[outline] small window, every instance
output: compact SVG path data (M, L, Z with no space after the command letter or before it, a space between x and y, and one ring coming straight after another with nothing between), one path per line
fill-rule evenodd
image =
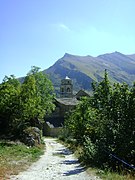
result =
M71 92L70 88L67 88L67 92Z
M61 92L64 92L64 88L61 88Z

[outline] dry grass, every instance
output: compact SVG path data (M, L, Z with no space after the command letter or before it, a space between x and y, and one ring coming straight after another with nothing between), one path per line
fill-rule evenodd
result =
M106 180L116 180L114 179L119 180L134 180L135 178L135 177L132 173L128 173L123 171L121 173L110 171L106 169L106 170L95 169L94 171L97 175L101 177L101 179Z
M24 145L24 144L12 142L0 141L0 180L9 179L9 178L11 175L15 175L19 173L19 172L24 170L27 169L28 165L29 167L31 163L35 161L39 158L42 153L43 155L43 150L44 148L42 144L40 147L31 147L31 148Z

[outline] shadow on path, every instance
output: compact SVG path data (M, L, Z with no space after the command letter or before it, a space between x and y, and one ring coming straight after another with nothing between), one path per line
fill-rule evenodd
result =
M83 167L79 167L81 168L76 168L72 170L68 171L62 174L65 176L68 176L78 174L85 171L85 168Z
M78 164L78 160L66 160L61 163L63 164L69 165L74 164Z
M74 169L68 171L64 173L63 172L63 176L69 176L73 175L78 174L85 171L87 169L83 167L79 164L78 160L66 160L62 162L62 164L71 165L75 165Z
M71 151L66 148L65 148L58 150L58 153L64 155L68 155L73 154Z

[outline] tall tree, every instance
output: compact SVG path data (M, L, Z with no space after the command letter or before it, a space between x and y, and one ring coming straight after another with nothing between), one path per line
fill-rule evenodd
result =
M15 119L18 109L18 100L20 92L20 85L19 81L15 78L16 77L12 75L9 77L5 76L5 78L3 80L2 84L0 84L0 118L1 132L5 131L7 132L12 127L14 119Z
M53 99L55 95L54 94L54 88L51 81L48 78L46 74L43 74L43 72L39 71L40 68L33 66L31 70L28 74L28 76L30 75L34 76L36 83L36 90L37 96L41 98L41 100L39 104L37 104L39 108L39 117L43 118L45 115L50 113L54 108L55 107L53 103Z
M51 112L54 108L53 99L54 96L53 91L54 90L51 82L46 76L46 75L39 71L40 68L34 66L31 70L27 75L21 87L20 100L20 116L21 122L20 120L20 125L29 126L35 126L39 125L40 126L43 121L46 114Z

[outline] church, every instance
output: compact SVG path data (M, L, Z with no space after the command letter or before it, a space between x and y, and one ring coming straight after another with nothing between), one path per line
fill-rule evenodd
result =
M87 96L88 98L89 94L82 90L81 90L76 94L74 96L73 91L73 83L71 79L67 76L66 77L66 78L61 80L60 91L60 96L58 99L57 96L54 100L54 103L56 107L54 111L48 116L45 117L45 122L46 120L44 127L44 135L51 136L57 136L58 133L61 128L63 127L64 123L64 119L67 113L74 109L81 99L81 97Z

